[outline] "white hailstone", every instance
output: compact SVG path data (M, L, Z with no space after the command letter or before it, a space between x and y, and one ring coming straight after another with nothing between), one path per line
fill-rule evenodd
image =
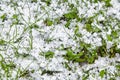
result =
M80 31L82 32L81 33L82 35L86 35L88 32L84 29Z
M42 26L43 26L42 22L43 24L43 20L39 20L41 21L36 22L37 25L41 27ZM42 30L41 28L40 30Z
M95 9L91 7L87 12L86 16L87 15L89 17L93 16L94 14L95 12L96 14L96 10Z
M40 67L45 68L47 66L48 62L44 60L43 62L41 59L40 66Z
M98 34L97 33L93 33L93 36L96 37L97 37Z
M117 59L118 58L120 57L120 54L118 53L115 54Z
M101 10L103 5L103 3L98 2L98 10Z
M24 3L20 1L16 4L18 4L18 6L20 6L24 5Z
M54 7L52 8L57 7L57 5L56 1L54 1L52 0L50 7Z
M89 79L93 80L97 80L91 75L90 74Z
M23 18L26 19L24 20L28 22L29 20L30 13L29 12L29 8L24 8L22 11L22 13L24 14Z
M1 55L0 56L0 61L4 60L3 59Z
M120 3L117 1L119 0L112 0L111 3L113 6L113 7L109 9L107 13L108 15L115 14L115 17L119 19L120 19L120 15L119 10L120 12L120 5L119 7Z
M39 65L36 64L36 62L32 62L29 67L31 69L38 70L39 69Z
M115 66L109 66L108 69L109 72L114 75L115 70Z
M106 32L102 32L101 34L104 39L107 39L106 34Z
M88 36L86 36L81 37L85 40L89 39L86 37Z
M81 14L85 14L86 10L85 12L85 9L83 9L80 7L77 8L79 13L78 15L81 16Z
M51 79L52 80L56 80L56 76L52 76Z
M5 10L7 6L5 4L1 4L1 9L3 10ZM6 11L4 11L4 12L5 12Z
M98 57L98 60L95 61L95 66L102 67L104 67L106 64L107 66L106 61L104 58Z
M60 16L62 16L64 13L65 12L67 11L65 9L61 9L59 10L58 11Z
M101 15L98 16L98 21L102 21L106 19Z
M106 48L109 49L112 47L113 43L114 42L108 41L107 40L107 44Z
M21 65L21 67L25 69L25 68L30 66L30 64L34 61L30 60L24 59L20 59L16 62Z
M13 69L12 74L12 78L16 78L14 77L17 75L17 71L14 71Z
M84 35L88 37L92 36L91 33L88 32Z
M117 48L120 48L120 42L117 46Z
M33 47L33 50L31 50L30 55L31 55L36 58L39 58L39 51L40 53L39 47L37 48L38 47Z
M39 38L38 37L40 33L34 29L32 29L32 35L34 38L33 39Z
M96 41L94 43L95 46L101 46L102 44L99 40L98 42L96 38Z
M88 39L87 39L84 41L88 44L90 44L91 41Z

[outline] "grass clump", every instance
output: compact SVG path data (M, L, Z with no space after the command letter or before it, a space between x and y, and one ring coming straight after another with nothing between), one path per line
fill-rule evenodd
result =
M67 52L65 56L64 55L65 59L69 60L67 61L80 62L84 62L86 60L81 58L83 56L83 52L77 53L79 54L74 54L72 50L67 50Z
M53 75L57 73L60 73L62 71L55 71L47 70L43 70L41 75L48 74L49 75Z
M39 1L37 0L31 0L31 3L37 3Z
M0 39L0 45L5 45L6 41L2 39Z
M90 0L91 4L92 3L104 2L106 7L112 7L111 2L110 4L111 0Z
M66 54L65 53L64 58L68 60L69 61L81 63L86 62L92 64L90 63L94 63L94 62L98 57L99 56L103 57L107 56L111 57L110 58L115 56L116 53L120 53L120 50L118 49L116 44L113 44L111 48L107 49L106 45L107 47L107 45L105 41L104 40L102 41L103 45L97 47L93 49L92 49L90 44L86 44L85 42L81 42L80 45L81 45L79 49L80 51L76 53L74 53L76 52L70 49L67 49Z
M51 3L51 0L40 0L43 2L47 4L48 7Z
M2 68L2 70L3 70L5 75L3 75L7 78L11 77L12 75L11 74L14 68L16 68L16 66L12 61L8 62L6 61L4 57L0 54L0 69L1 67L0 72Z
M63 18L62 16L60 20L62 20L67 21L65 25L65 27L67 27L68 28L70 24L73 19L79 19L79 18L78 14L77 16L78 12L77 8L73 8L71 11L63 15Z
M53 21L48 18L43 22L47 25L45 26L52 26L53 25Z
M5 13L0 17L2 20L3 23L6 19L7 21L7 14Z
M105 70L101 70L99 74L99 75L102 79L106 73L106 71Z
M54 52L50 51L48 51L43 54L45 54L45 58L49 59L52 58L53 58L54 54Z

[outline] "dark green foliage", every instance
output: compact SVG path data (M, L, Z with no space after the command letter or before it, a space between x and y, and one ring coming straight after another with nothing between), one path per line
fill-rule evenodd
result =
M20 76L18 77L29 77L30 75L30 71L28 70L23 70L25 71L20 71Z
M103 46L97 47L97 52L99 56L103 57L107 55L108 53L107 52L106 45L101 45Z
M37 3L37 0L31 0L31 3Z
M111 35L113 39L114 39L119 37L117 31L112 30Z
M98 33L102 31L98 28L99 27L94 26L93 31Z
M9 62L9 64L5 65L11 69L17 68L16 67L16 65L12 62Z
M65 27L69 27L71 21L69 20L65 25Z
M97 52L93 50L93 51L88 54L88 56L86 56L86 58L87 62L91 64L91 63L95 63L94 62L98 57L98 56Z
M60 73L62 71L55 71L47 70L43 70L41 75L48 74L49 75L53 75L55 73Z
M54 54L54 52L50 51L48 51L43 54L45 54L45 58L49 58L47 59L52 58L53 58Z
M28 54L22 53L24 54L20 54L18 55L24 58L29 57L30 57L30 54Z
M107 46L106 42L102 37L102 46L96 48L98 55L103 57L109 55L109 57L114 57L116 53L120 53L120 49L117 48L117 44L115 42L109 50L105 47Z
M118 38L119 36L117 32L117 31L112 30L111 34L109 35L107 35L107 37L108 41L112 41L114 39Z
M21 41L23 37L20 37L13 42L15 43L20 42Z
M116 80L115 77L111 77L109 80Z
M112 1L110 0L103 0L105 3L106 8L107 7L111 7L112 6L110 2Z
M77 53L79 54L74 54L72 50L67 50L67 52L65 56L64 54L64 58L68 60L68 61L79 62L84 62L85 60L86 59L82 59L83 53L84 52Z
M63 0L63 2L68 2L68 0Z
M54 21L55 24L60 24L60 18L56 18Z
M94 19L96 16L95 14L94 16L86 18L85 20L85 24L92 24L94 20Z
M95 14L94 16L86 18L83 19L85 23L84 29L88 30L87 31L92 33L97 32L101 32L101 31L97 26L93 26L92 23L93 23L95 18L96 18L98 14Z
M36 24L34 24L29 27L32 29L36 29L40 27Z
M80 18L79 17L77 13L78 13L77 8L72 8L72 10L68 13L64 14L63 17L62 16L60 20L64 20L68 22L65 24L65 27L69 27L69 26L71 22L71 20L76 19ZM72 5L71 4L71 6L72 6Z
M75 27L74 34L75 32L75 37L82 37L81 33L79 31L79 26L77 24Z
M69 1L67 0L59 0L58 3L59 4L64 3Z
M107 35L107 37L108 41L112 41L112 39L113 39L111 35Z
M98 0L94 0L95 3L98 3Z
M93 25L87 23L87 25L86 23L84 28L89 32L93 33L98 32L96 33L101 32L101 30L95 26L91 26Z
M89 76L89 71L93 69L92 67L91 69L87 70L83 70L84 74L85 73L82 77L82 80L87 80Z
M106 73L106 71L105 70L101 70L99 74L102 79Z
M77 34L79 31L79 26L77 24L75 27L74 33Z
M92 26L90 25L92 24L87 24L86 23L85 28L88 32L92 32L93 30Z
M0 45L5 45L6 41L2 39L0 39Z
M7 14L3 14L0 18L2 19L2 21L3 23L6 19L7 21Z
M109 55L109 57L114 57L116 53L120 53L120 51L117 47L117 44L113 44L111 48L108 50L106 47L107 45L105 40L103 38L102 43L102 45L95 48L96 49L91 49L91 45L89 44L87 44L81 41L80 44L80 48L79 49L80 51L76 53L73 53L75 52L70 49L67 49L66 55L64 55L64 58L68 60L69 61L76 62L80 63L85 62L92 64L90 63L94 63L94 62L98 57L99 56L103 57Z
M70 50L67 50L67 52L65 56L64 54L64 58L68 60L68 61L79 62L79 63L84 62L93 63L97 57L97 53L93 52L89 53L91 52L88 52L88 50L84 48L82 48L84 49L80 52L76 54L72 52L74 51Z
M12 19L16 20L12 23L14 24L18 24L19 22L19 18L18 20L19 15L17 14L13 14Z
M68 21L72 19L78 18L77 12L78 14L77 8L74 8L72 11L63 15L66 21L67 20Z
M120 71L120 64L118 64L117 66L116 64L116 68Z
M15 68L16 66L12 61L6 62L5 58L0 54L0 66L4 71L6 76L9 77L11 76L11 70Z
M47 25L45 26L49 26L53 25L53 21L49 20L51 19L47 19L43 22Z
M120 49L117 48L117 44L114 43L112 47L111 46L109 53L108 51L109 57L115 57L116 52L117 53L120 53Z
M41 2L45 2L47 5L48 7L51 3L51 0L41 0Z
M4 61L4 59L2 55L0 53L0 62Z
M62 64L64 65L66 69L71 70L72 70L68 63L66 62Z
M82 76L82 80L87 80L87 79L89 76L89 74L84 75Z
M112 6L110 2L111 2L111 0L90 0L91 3L95 2L93 3L98 3L98 1L100 2L104 2L106 7L111 7Z
M55 39L48 37L47 37L47 38L43 40L47 43L49 43L51 42Z
M18 19L18 15L16 14L15 14L11 17L14 19Z

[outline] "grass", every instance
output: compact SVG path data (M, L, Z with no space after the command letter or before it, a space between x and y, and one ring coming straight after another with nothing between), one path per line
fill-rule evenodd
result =
M12 79L12 75L10 75L15 69L17 73L15 79L15 80L19 80L19 78L24 77L30 77L31 72L27 68L23 69L19 66L19 69L13 61L7 62L6 63L7 58L3 55L9 56L5 54L7 54L7 50L9 50L9 46L12 49L13 53L12 55L16 58L20 58L18 57L23 56L22 58L26 58L27 60L27 56L31 56L32 55L28 55L35 49L34 46L34 39L33 30L39 31L42 34L40 31L46 27L50 27L51 31L52 34L52 28L56 27L56 26L65 22L64 26L60 26L64 28L64 33L68 35L70 39L72 39L78 45L74 47L76 48L75 49L71 49L72 46L67 47L61 46L64 48L60 51L64 51L67 53L62 56L66 61L67 59L68 63L67 62L63 63L64 67L69 70L73 70L72 69L69 64L70 62L75 63L79 63L79 64L83 63L87 63L91 64L95 62L98 58L100 56L102 57L109 56L110 58L115 57L116 53L120 53L118 46L120 40L119 37L119 20L117 19L113 16L108 16L107 17L105 9L106 10L110 7L112 7L111 0L90 0L90 3L94 4L95 3L102 2L104 3L103 10L100 10L92 16L86 16L87 13L82 15L79 15L78 6L81 4L76 4L76 5L72 3L67 0L59 0L58 3L60 4L69 3L67 4L68 8L66 13L65 11L61 17L60 15L55 12L54 12L57 17L51 16L51 12L49 11L54 11L52 7L50 7L51 3L52 0L41 0L41 2L46 4L44 6L40 5L38 0L36 0L26 1L24 5L19 7L18 3L11 0L11 3L9 4L13 9L14 7L15 12L10 18L10 16L7 12L0 15L1 24L0 31L0 71L2 71L5 73L0 73L0 79L4 78L1 76L5 76L7 80L8 79ZM95 32L101 40L102 45L93 47L96 44L87 43L82 39L85 35L82 34L81 30L85 30L93 36ZM46 51L42 50L42 55L39 55L45 57L46 60L54 58L56 53L55 54L54 49ZM41 75L48 74L48 75L52 75L60 72L59 71L43 70ZM28 15L29 20L26 20L23 11L20 9L24 8L23 9L25 8L25 4L27 6L29 10ZM56 39L50 38L52 37L47 37L44 42L48 45ZM36 4L37 6L36 12L34 16L34 17L33 16L32 11L31 4ZM105 70L101 70L99 74L99 75L102 79L107 73ZM88 71L83 75L82 80L86 80L89 76L89 71ZM113 43L113 44L111 48L107 49L107 42L109 41ZM99 21L98 18L99 14L106 18L104 19L106 20ZM66 29L73 30L74 34L73 37L68 31L67 33ZM5 27L5 22L7 21L9 20L11 21L10 25L6 26ZM114 29L114 25L110 24L113 22L117 25L118 29ZM93 24L96 22L98 26L103 26L103 28L102 29ZM119 70L119 64L115 66L118 72ZM85 0L80 0L87 5L89 1L85 2ZM7 26L9 30L6 30L6 34L3 34ZM119 71L118 73L117 71L116 76L120 76L120 75ZM75 21L75 25L71 25L73 21ZM102 33L105 33L106 37L103 37ZM106 33L110 30L111 30L111 34ZM81 23L84 25L82 26L81 26L77 23ZM40 25L38 24L41 20L42 24ZM74 0L78 3L80 1L78 0ZM114 79L114 77L111 77L110 80ZM26 45L22 43L26 41ZM85 8L89 9L89 6ZM22 49L26 50L24 51L20 50ZM21 32L18 30L22 29ZM27 67L31 66L29 64ZM41 9L41 12L38 10ZM19 26L21 27L19 29L18 25ZM34 19L32 22L32 18ZM60 45L58 48L61 47ZM22 53L19 52L21 51Z

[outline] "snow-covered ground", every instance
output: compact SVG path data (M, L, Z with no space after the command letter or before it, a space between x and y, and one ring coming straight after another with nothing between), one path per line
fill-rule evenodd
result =
M0 0L0 80L120 80L120 52L116 53L114 57L110 58L109 59L109 55L104 57L98 56L96 60L91 64L86 63L86 61L81 63L77 62L73 62L68 60L64 57L69 49L75 54L81 51L80 48L81 48L80 41L84 42L85 44L89 44L92 46L87 48L91 50L95 50L97 46L98 47L103 45L102 38L106 41L106 47L109 52L114 44L117 44L117 48L120 49L120 42L119 44L120 38L120 0L64 0ZM74 13L67 14L72 11ZM99 1L95 3L94 1ZM84 26L88 26L87 28ZM76 11L77 8L77 13ZM112 50L111 53L112 55Z

